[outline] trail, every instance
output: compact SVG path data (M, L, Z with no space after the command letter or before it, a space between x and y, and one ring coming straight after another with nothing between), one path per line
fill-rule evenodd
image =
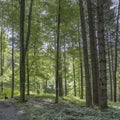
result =
M8 102L4 101L6 102L2 101L0 103L0 120L30 120L30 118L28 114L23 110L17 108L14 104L10 102Z

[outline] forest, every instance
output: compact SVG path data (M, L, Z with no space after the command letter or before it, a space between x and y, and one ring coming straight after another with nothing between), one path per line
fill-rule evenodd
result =
M120 59L120 31L120 0L0 0L0 112L0 120L74 120L120 120Z

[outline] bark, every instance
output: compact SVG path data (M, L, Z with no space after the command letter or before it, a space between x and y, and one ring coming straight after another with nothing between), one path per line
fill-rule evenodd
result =
M97 0L97 15L98 31L98 36L99 52L99 72L100 70L99 75L99 105L101 109L104 109L108 107L107 102L107 82L106 67L106 58L105 45L104 30L104 25L103 10L104 0Z
M12 80L11 89L12 87L11 92L11 98L15 97L14 96L14 29L13 16L12 17Z
M62 67L61 54L61 49L59 53L60 54L59 61L59 67L60 65L59 70L59 78L58 76L59 80L59 97L63 97L63 85L62 72ZM61 45L60 44L60 46L61 46Z
M113 71L114 65L114 55L113 50L114 52L113 48L113 45L111 41L110 43L110 48L111 60L111 66L112 64L111 69L112 73L114 73ZM112 75L112 80L113 78L113 74Z
M65 53L66 47L66 42L64 38L64 79L65 91L65 96L67 96L67 84L66 71L66 51Z
M87 0L88 17L89 31L90 45L91 59L92 74L93 88L93 103L94 105L98 105L99 104L98 95L98 77L99 79L98 75L99 76L98 72L99 73L98 69L98 65L97 50L96 42L95 29L95 24L94 19L95 17L93 15L93 9L91 0Z
M30 70L29 67L29 53L27 51L26 61L27 73L27 95L30 95L30 85L29 74Z
M79 26L80 28L79 21L78 22L78 37L79 47L79 51L80 65L80 76L81 74L79 81L79 93L80 99L83 99L83 91L84 93L83 88L83 68L82 55L82 49L81 51L82 47L81 48L82 44L81 42L82 42L80 38L80 31ZM81 82L81 83L80 84L80 82Z
M111 66L112 66L111 63L110 50L109 39L107 35L107 43L108 57L108 63L109 69L109 73L110 87L110 99L112 102L113 98L113 87L112 84L113 86L112 77L112 73L111 69L112 71Z
M1 23L1 76L3 76L3 27ZM3 81L1 81L1 92L3 92ZM2 20L3 22L3 10L1 10Z
M83 91L84 93L83 86L83 65L81 60L80 64L81 72L81 91L80 98L83 99L83 94L84 96Z
M29 67L29 47L28 49L29 45L30 38L31 28L31 22L32 12L33 4L33 0L31 0L30 3L29 11L28 20L28 28L26 40L26 44L24 45L26 45L25 50L25 54L27 66L26 65L27 69L27 95L31 94L29 92L30 87L29 83L30 85L29 76L29 70L30 72ZM27 55L27 56L26 57L26 55Z
M76 81L75 68L75 59L73 55L73 73L74 85L74 96L76 96Z
M31 28L31 22L32 12L33 4L33 0L31 0L30 3L29 11L28 20L28 28L26 41L25 48L25 55L27 53L29 45L30 38Z
M84 12L83 1L81 0L79 0L80 13L81 27L82 35L83 45L84 59L85 74L86 84L86 106L92 106L92 102L91 89L91 83L90 78L89 65L88 56L87 41L86 32L85 19Z
M21 102L24 102L25 100L25 50L24 41L25 43L24 38L24 29L25 15L25 0L21 0L20 3L20 98Z
M60 0L57 2L59 2L58 5L59 6L58 9L58 19L57 24L58 22L57 27L57 44L56 51L57 49L56 54L56 94L55 103L58 103L59 91L59 81L60 77L59 79L60 75L60 13L61 5L59 4L61 4Z
M75 56L73 54L72 58L72 62L73 70L73 77L74 83L73 81L74 85L74 87L73 85L74 89L74 96L76 96L76 78L75 65ZM72 41L72 47L74 50L74 41Z
M118 49L117 51L119 37L118 34L119 36L119 18L120 14L119 16L120 12L120 0L119 2L118 9L117 20L116 29L116 33L115 46L115 61L114 70L113 77L114 91L114 102L118 101L117 100L117 77L116 79L117 68L118 54Z

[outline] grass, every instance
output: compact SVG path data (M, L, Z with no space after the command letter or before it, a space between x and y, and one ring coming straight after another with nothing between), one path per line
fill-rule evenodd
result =
M120 120L120 103L115 103L109 102L109 108L103 111L100 111L100 109L96 107L94 108L89 108L85 107L85 101L80 99L76 97L66 96L68 97L60 98L58 105L54 103L54 97L56 96L49 94L42 94L44 95L37 96L33 95L28 98L29 99L27 103L21 104L21 103L18 105L26 109L31 115L31 119L34 120Z

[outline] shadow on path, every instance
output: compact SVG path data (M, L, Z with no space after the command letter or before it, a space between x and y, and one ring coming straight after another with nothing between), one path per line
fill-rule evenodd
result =
M0 120L30 120L30 118L28 114L23 110L18 109L14 104L9 102L5 102L1 101L0 104Z

